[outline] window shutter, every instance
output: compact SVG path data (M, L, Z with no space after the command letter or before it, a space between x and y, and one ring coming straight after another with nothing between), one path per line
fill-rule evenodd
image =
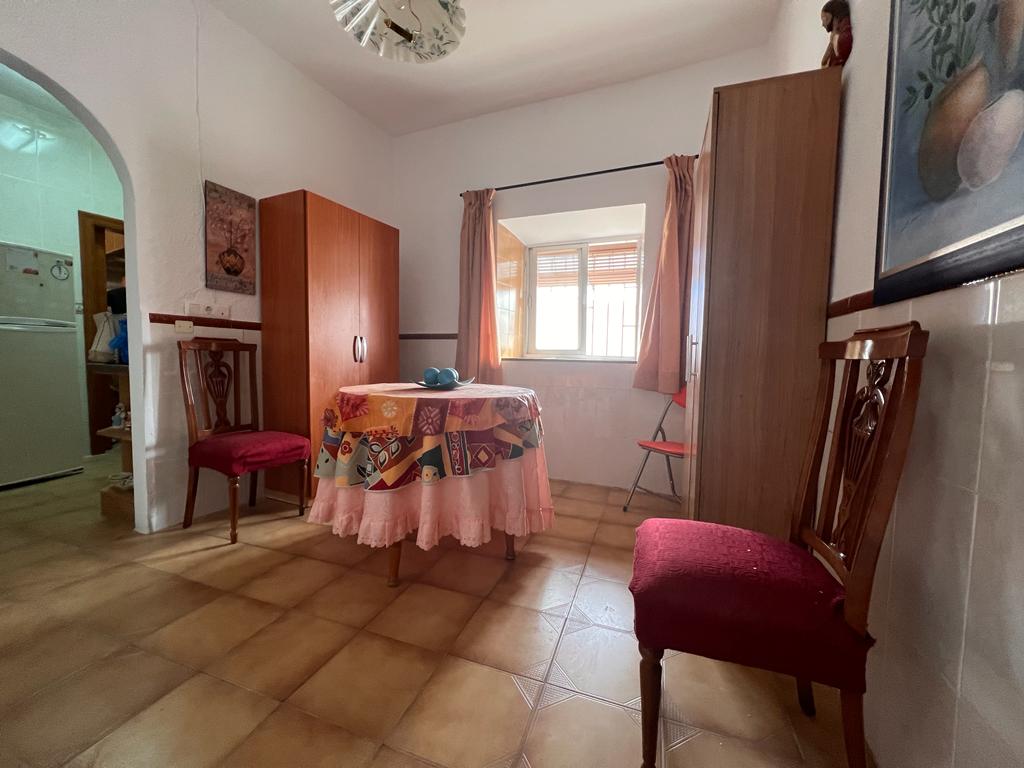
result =
M639 253L637 241L590 245L588 255L588 283L592 285L609 284L636 283L639 266Z

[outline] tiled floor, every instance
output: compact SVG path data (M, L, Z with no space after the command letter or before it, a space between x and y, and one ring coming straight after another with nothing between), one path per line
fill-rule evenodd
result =
M375 768L621 768L640 764L637 658L629 590L633 526L649 515L673 514L673 508L652 497L639 497L630 515L622 514L622 491L555 482L557 522L551 531L520 543L517 562L505 562L503 536L474 551L448 543L428 553L406 544L401 587L389 590L384 583L385 556L307 524L282 504L266 503L243 517L238 545L230 546L224 517L201 520L188 532L175 530L143 538L99 518L96 493L110 467L101 460L80 476L0 494L0 766L261 766ZM662 725L665 768L842 765L836 696L818 689L819 716L811 721L799 713L791 680L677 653L665 660L666 696Z

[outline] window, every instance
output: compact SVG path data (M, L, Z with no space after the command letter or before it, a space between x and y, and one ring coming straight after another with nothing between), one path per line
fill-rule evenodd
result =
M527 249L527 282L525 292L525 351L528 356L566 358L635 359L637 348L642 239L638 236L633 238L536 246Z

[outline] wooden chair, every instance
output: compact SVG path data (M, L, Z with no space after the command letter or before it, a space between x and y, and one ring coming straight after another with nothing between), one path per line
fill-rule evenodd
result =
M821 368L814 426L795 506L789 542L730 526L686 520L647 520L637 530L634 573L630 587L635 603L635 628L639 643L644 768L655 768L661 689L661 659L666 648L795 676L800 707L809 716L814 715L812 681L839 688L849 768L866 768L863 720L866 656L874 641L866 629L876 563L903 468L914 419L928 334L915 322L900 326L860 331L844 342L826 342L820 346ZM823 486L820 480L836 390L839 398ZM837 363L844 360L841 385L835 388Z
M237 542L239 476L250 473L249 506L256 506L258 471L298 462L301 473L299 516L304 512L310 450L310 442L306 437L282 432L259 430L256 366L256 345L243 343L236 340L198 338L178 343L181 382L187 418L189 439L189 477L183 529L192 525L200 468L211 468L227 476L231 524L230 541ZM248 409L243 409L243 389L240 381L243 371L240 358L247 356ZM242 421L242 410L248 410L247 422Z
M657 453L665 458L671 494L677 501L681 501L681 497L677 494L672 470L671 459L684 459L692 456L692 449L690 445L675 441L669 441L663 424L673 404L681 408L686 408L686 389L685 384L679 391L670 398L665 407L650 440L638 440L637 444L644 454L634 481L627 499L623 506L623 512L628 512L634 493L638 490L657 495L652 491L639 485L647 463L652 453Z

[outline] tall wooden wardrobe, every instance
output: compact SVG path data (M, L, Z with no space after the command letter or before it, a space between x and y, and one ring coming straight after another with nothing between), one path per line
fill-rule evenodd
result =
M695 221L690 290L687 428L696 453L688 465L687 513L690 517L786 536L810 430L818 376L817 349L826 332L842 68L833 68L718 88L714 91L709 122L694 178Z
M263 421L265 429L286 431L311 437L314 463L321 445L321 416L340 386L396 381L398 377L398 288L399 230L311 192L299 190L259 201L261 270ZM294 470L267 471L266 486L268 490L297 496L299 482Z

